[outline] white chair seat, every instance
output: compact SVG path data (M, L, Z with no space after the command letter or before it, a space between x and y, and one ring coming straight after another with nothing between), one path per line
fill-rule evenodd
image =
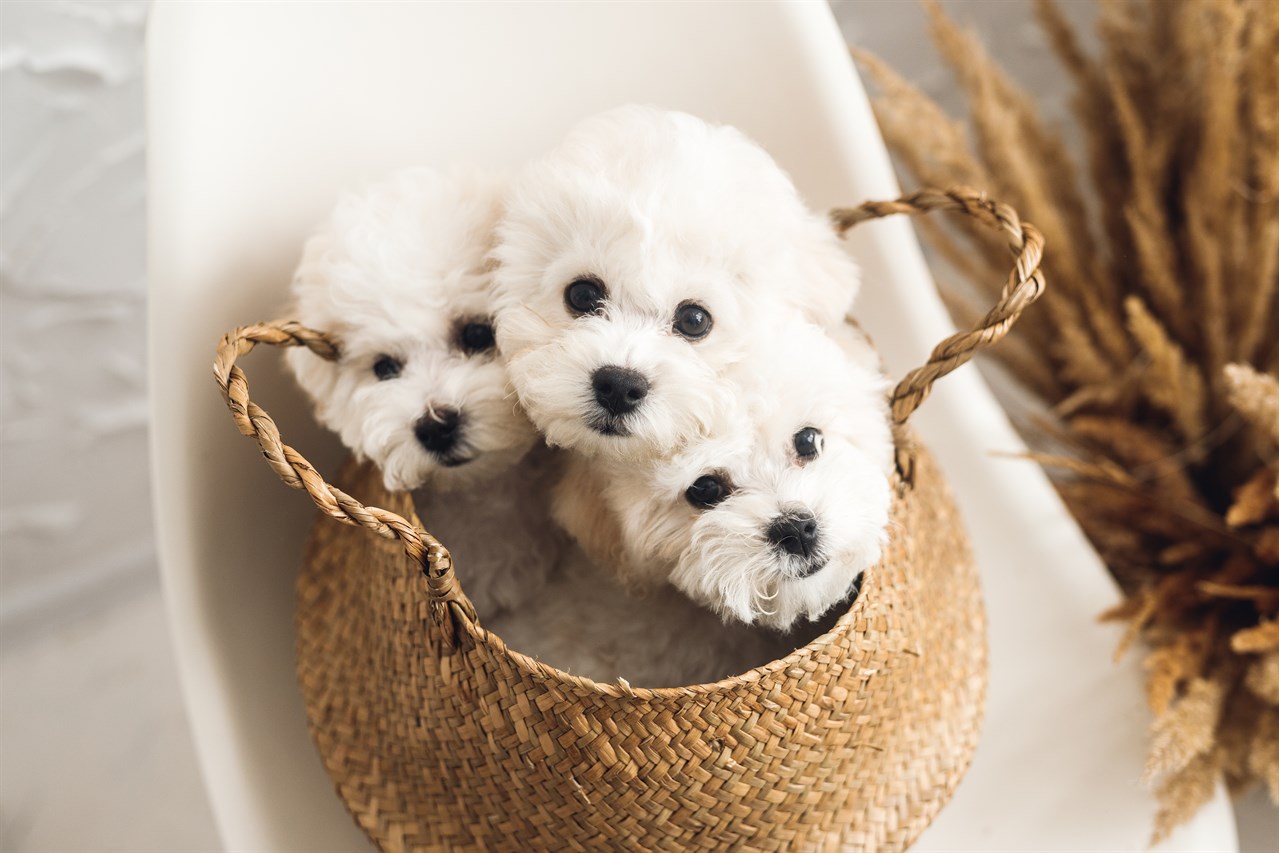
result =
M303 237L338 191L411 163L459 160L513 165L544 150L579 117L625 102L649 102L737 125L772 151L816 207L898 195L889 161L834 21L824 3L223 3L155 3L149 43L150 284L154 494L167 605L198 751L224 844L231 850L351 850L369 846L338 801L310 742L292 667L292 580L313 510L304 496L285 489L235 430L209 378L213 345L231 327L278 315ZM956 798L918 843L918 849L1145 849L1155 804L1138 784L1147 720L1136 663L1110 664L1115 632L1095 626L1094 615L1116 598L1108 577L1040 472L1031 464L990 458L987 451L1022 448L975 371L967 368L942 381L915 423L950 479L971 530L989 601L991 685L984 741ZM857 228L850 242L866 273L859 314L897 374L921 362L931 346L951 330L907 222L889 221ZM339 455L335 441L310 424L304 402L284 378L277 354L266 351L247 363L256 398L274 414L289 440L325 470ZM1180 849L1232 849L1236 841L1227 803L1220 797L1168 845Z

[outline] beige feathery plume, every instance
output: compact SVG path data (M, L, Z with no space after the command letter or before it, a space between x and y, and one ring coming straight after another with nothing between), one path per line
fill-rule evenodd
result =
M1254 551L1263 563L1269 566L1279 566L1279 524L1274 524L1260 531L1254 544ZM1279 484L1276 488L1276 496L1279 497Z
M1136 484L1129 474L1119 465L1110 460L1102 458L1086 459L1073 456L1059 455L1037 452L1028 452L1023 456L1037 462L1044 467L1073 472L1088 481L1131 489Z
M1132 378L1122 373L1119 377L1106 380L1092 385L1080 386L1072 390L1051 407L1060 418L1066 419L1085 411L1109 411L1126 408L1120 402L1131 395Z
M1158 137L1158 148L1154 151L1124 82L1118 73L1113 71L1107 77L1108 90L1115 107L1115 118L1132 178L1130 201L1122 207L1139 260L1138 268L1152 303L1163 317L1182 317L1183 300L1177 251L1168 228L1167 212L1158 196L1161 188L1153 172L1155 159L1168 156L1161 151L1170 143L1165 137Z
M1069 419L1069 430L1076 436L1093 447L1101 449L1106 457L1120 463L1133 482L1158 481L1161 494L1170 499L1191 502L1198 501L1197 491L1186 471L1184 456L1157 431L1118 417L1097 415L1079 415Z
M1267 708L1260 713L1248 757L1248 768L1266 784L1272 804L1279 805L1279 709Z
M1155 616L1159 605L1160 597L1156 590L1148 590L1143 593L1132 597L1129 601L1137 605L1135 609L1127 608L1110 610L1103 613L1100 618L1103 621L1113 621L1122 618L1128 622L1113 654L1113 658L1116 662L1120 660L1137 640L1141 632Z
M1078 91L1072 103L1073 110L1085 128L1091 173L1096 186L1122 186L1126 184L1124 149L1113 120L1114 106L1110 103L1105 75L1099 65L1085 55L1074 32L1053 0L1035 0L1036 16L1048 39L1051 48L1073 79ZM1119 316L1118 303L1122 296L1120 285L1105 263L1105 254L1099 248L1089 266L1090 285L1098 288L1114 315ZM1121 205L1101 204L1099 216L1089 216L1089 220L1099 220L1108 233L1122 233L1125 213ZM1055 174L1053 182L1054 195L1061 195L1061 184L1068 182L1065 174ZM1072 171L1068 177L1071 184L1077 177ZM1072 203L1068 209L1072 210L1080 206Z
M1246 364L1230 364L1225 367L1224 373L1228 402L1275 444L1279 446L1279 380L1272 376L1259 372Z
M884 96L876 105L876 116L881 125L909 128L911 133L925 132L916 151L927 156L919 161L928 171L946 175L952 183L978 187L990 185L991 178L987 170L971 151L962 123L949 117L931 100L877 57L863 50L853 49L852 54L883 92ZM1000 244L1000 268L1006 267L1007 248Z
M852 54L883 93L874 103L875 115L885 139L909 171L918 176L922 183L937 186L963 185L985 187L993 185L991 176L972 151L961 123L949 117L930 99L872 54L854 48ZM930 230L930 236L945 235L948 242L934 244L954 266L980 287L983 293L997 294L1006 274L1008 250L1002 238L983 229L981 234L969 228L962 231L966 250L960 250L948 231L940 228L931 220L918 220L917 225ZM1024 318L1033 324L1037 319L1031 313Z
M1069 222L1084 215L1081 211L1064 215L1062 207L1083 202L1049 197L1047 192L1065 176L1052 174L1052 169L1065 167L1044 140L1049 137L1038 116L1033 100L1009 80L972 33L962 30L942 12L935 0L925 0L936 44L967 93L979 151L989 166L993 190L1035 221L1048 245L1075 245L1080 250L1055 254L1051 273L1054 286L1045 296L1046 307L1070 298L1081 305L1080 319L1089 337L1094 338L1104 356L1115 364L1125 364L1132 351L1112 312L1105 310L1101 293L1089 285L1093 271L1080 261L1089 256L1090 236L1072 232Z
M1237 188L1247 209L1246 235L1250 235L1247 258L1253 262L1250 279L1256 283L1250 299L1245 289L1239 302L1242 313L1235 358L1265 364L1261 350L1264 336L1269 335L1273 354L1275 331L1275 300L1279 298L1279 4L1266 0L1253 0L1246 4L1247 20L1245 24L1246 54L1244 71L1250 83L1244 88L1246 122L1257 130L1250 136L1244 158L1248 165L1243 187Z
M1200 106L1200 141L1186 170L1184 213L1190 264L1200 282L1203 341L1207 375L1214 378L1226 361L1227 345L1230 336L1224 278L1227 271L1223 235L1228 234L1229 208L1239 197L1233 186L1243 177L1234 171L1239 155L1236 144L1239 132L1239 72L1243 62L1241 31L1244 18L1242 5L1235 0L1205 0L1197 16L1181 15L1181 40L1186 46L1186 53L1197 58L1201 84L1207 96Z
M1252 688L1269 697L1269 657L1279 646L1279 519L1274 518L1279 499L1279 381L1264 372L1279 373L1279 3L1272 0L1103 0L1098 7L1099 54L1091 57L1053 0L1035 0L1039 23L1077 90L1071 105L1089 156L1081 171L1070 161L1064 136L1042 122L1035 101L1004 72L976 38L928 1L934 40L968 106L969 132L888 69L862 58L884 94L874 104L897 160L925 184L946 186L985 171L986 187L1041 227L1053 248L1043 266L1055 285L1010 338L1022 345L992 355L1041 398L1053 418L1032 417L1019 427L1126 596L1107 616L1127 623L1121 649L1141 643L1147 648L1147 699L1157 715L1149 770L1158 781L1160 837L1208 797L1219 774L1235 792L1264 777L1279 795L1279 719ZM1005 250L991 241L970 243L930 224L920 230L966 286L947 285L946 303L959 318L983 313Z
M1169 644L1154 650L1142 664L1147 673L1146 696L1151 710L1158 716L1165 714L1183 683L1197 672L1201 664L1202 652L1203 638L1187 633L1179 636Z
M1218 748L1223 758L1223 776L1229 793L1234 796L1244 793L1252 787L1258 779L1249 769L1249 755L1256 725L1264 704L1246 689L1237 689L1230 695L1230 699L1223 710L1223 718L1218 728Z
M1059 364L1063 379L1075 385L1090 386L1105 382L1114 376L1114 368L1101 354L1095 346L1092 338L1079 319L1079 311L1069 302L1053 302L1055 318L1059 324L1057 331L1058 340L1048 342L1050 353Z
M1256 235L1252 242L1250 255L1255 259L1255 274L1248 278L1255 283L1250 300L1245 298L1240 333L1238 337L1237 357L1262 362L1266 336L1270 335L1271 357L1274 355L1274 338L1279 337L1274 324L1278 318L1275 306L1279 297L1279 189L1269 190L1269 201L1258 200L1254 205L1255 220L1249 233ZM1272 149L1279 152L1279 142ZM1279 45L1275 55L1279 57Z
M1225 520L1232 527L1241 527L1258 524L1264 521L1279 517L1279 496L1276 492L1279 471L1263 468L1236 490L1234 502L1226 513Z
M1195 757L1176 772L1171 774L1161 782L1156 790L1159 806L1155 819L1155 827L1149 843L1153 846L1167 838L1171 831L1186 820L1213 797L1219 779L1223 758L1217 750L1210 750Z
M1245 684L1253 694L1271 706L1279 707L1279 651L1271 651L1262 655L1250 665L1245 674Z
M1202 377L1164 328L1149 312L1139 298L1130 296L1125 302L1129 328L1150 360L1143 383L1148 399L1171 417L1186 440L1193 441L1203 434L1205 393Z
M1279 649L1279 619L1262 622L1253 627L1236 632L1231 639L1231 645L1234 651L1241 653L1255 653Z
M1144 774L1147 782L1182 770L1196 757L1210 750L1214 742L1214 732L1220 716L1224 691L1220 683L1199 678L1190 681L1183 695L1169 707L1165 713L1156 718L1152 726L1152 739Z

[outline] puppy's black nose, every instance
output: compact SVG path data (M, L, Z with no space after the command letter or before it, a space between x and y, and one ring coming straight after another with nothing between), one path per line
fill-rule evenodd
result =
M415 437L428 452L439 455L446 455L454 448L461 434L461 414L454 409L439 409L422 416L415 424Z
M592 383L596 400L601 407L613 415L624 415L637 409L649 392L650 385L643 375L634 370L615 366L607 366L597 369L592 375Z
M817 519L809 512L805 511L786 513L774 518L767 531L768 540L779 549L794 556L811 559L816 549L819 536Z

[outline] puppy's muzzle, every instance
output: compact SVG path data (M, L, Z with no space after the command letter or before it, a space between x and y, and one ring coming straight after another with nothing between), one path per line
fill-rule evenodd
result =
M592 375L591 380L596 403L612 416L623 416L637 409L646 397L651 385L644 376L635 370L616 366L607 366L597 369Z
M800 572L800 577L806 577L814 573L824 565L824 561L817 560L820 535L818 522L811 512L804 510L781 514L773 519L767 531L767 537L777 550L802 560L804 565Z
M445 461L450 460L458 444L462 430L462 418L460 413L453 409L437 409L422 416L415 424L414 431L417 440L427 451Z

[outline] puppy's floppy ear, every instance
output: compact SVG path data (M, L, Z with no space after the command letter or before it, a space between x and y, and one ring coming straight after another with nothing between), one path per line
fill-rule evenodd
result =
M859 270L829 223L823 218L815 217L808 222L795 246L795 263L798 286L794 298L805 317L815 323L828 327L841 322L850 310L860 286Z
M577 543L591 562L619 577L629 574L619 522L605 502L599 474L595 469L596 463L585 457L570 453L562 475L552 491L552 517Z

